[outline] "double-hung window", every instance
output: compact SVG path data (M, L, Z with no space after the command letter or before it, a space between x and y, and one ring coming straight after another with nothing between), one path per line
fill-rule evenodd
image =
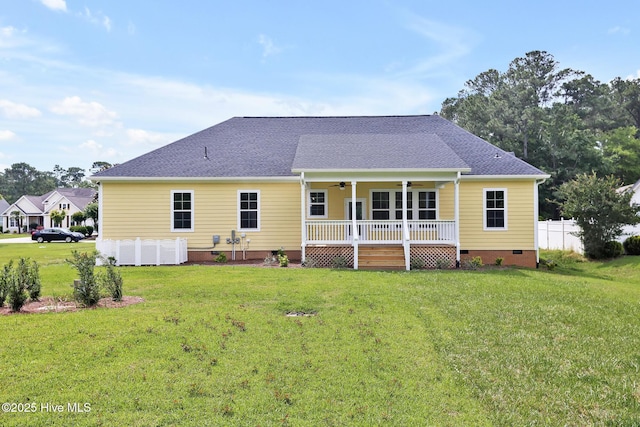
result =
M172 202L171 216L172 214L171 230L175 232L192 232L194 220L193 216L194 212L193 206L194 192L190 190L188 191L181 191L175 190L171 192Z
M402 192L398 191L399 192L395 192L395 220L402 220L403 217L402 212ZM412 221L413 217L413 198L411 192L407 192L407 219Z
M259 231L260 227L260 191L248 191L240 190L238 193L238 221L239 229L246 231Z
M372 191L372 220L390 220L390 206L389 191Z
M308 201L309 205L309 217L318 217L327 218L327 194L326 190L313 190L309 192L309 197Z
M484 189L484 230L507 230L507 193L506 189Z
M421 220L433 220L437 219L437 214L436 191L418 191L418 218Z

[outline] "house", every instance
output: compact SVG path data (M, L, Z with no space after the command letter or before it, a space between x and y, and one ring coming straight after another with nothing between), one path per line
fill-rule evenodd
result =
M95 200L96 194L95 190L88 188L59 188L40 196L23 195L15 202L1 211L3 228L4 231L15 232L25 232L28 228L43 227L50 227L54 226L49 213L55 210L65 211L66 217L61 226L66 227L73 225L71 217L74 213L83 211L87 205ZM88 220L90 224L92 226L91 220Z
M537 266L538 259L537 230L538 208L538 185L550 176L437 115L425 116L333 117L236 117L90 177L99 184L100 240L187 238L189 261L210 261L221 251L232 257L263 259L282 247L291 259L301 259L312 265L329 266L337 262L355 268L409 268L412 261L419 260L428 267L457 265L479 255L486 264L502 258L505 265Z

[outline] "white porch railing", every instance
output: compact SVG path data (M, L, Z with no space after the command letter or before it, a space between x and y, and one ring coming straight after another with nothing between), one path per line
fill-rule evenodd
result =
M108 240L96 239L96 248L104 257L114 257L116 260L116 265L176 265L184 263L188 260L187 249L187 239L182 238L161 240L143 240L139 238L133 240Z
M348 220L311 220L305 221L306 235L306 242L313 244L349 244L353 242L353 222ZM438 220L412 220L408 222L409 240L414 243L442 243L455 244L455 221L451 220L442 221ZM356 224L360 243L372 243L376 244L393 243L403 243L403 224L401 220L358 220Z

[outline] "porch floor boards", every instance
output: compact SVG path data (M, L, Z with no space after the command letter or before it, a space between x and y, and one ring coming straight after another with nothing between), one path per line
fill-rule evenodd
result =
M369 246L361 245L358 250L358 268L361 269L384 270L404 270L405 268L404 248L400 245Z

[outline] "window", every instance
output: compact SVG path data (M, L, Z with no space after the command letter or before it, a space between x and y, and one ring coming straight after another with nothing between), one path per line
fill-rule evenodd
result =
M320 191L309 191L309 217L327 217L327 193L325 189Z
M485 189L484 198L484 228L486 229L503 230L507 228L506 203L506 189Z
M390 212L389 192L374 191L372 194L372 220L390 220Z
M258 231L260 222L259 218L260 200L258 191L238 191L239 210L239 230L249 230Z
M62 210L68 210L69 208L69 204L65 203L61 203L60 205L59 203L59 209Z
M395 220L402 220L403 216L402 215L402 192L395 192ZM407 192L407 219L412 221L413 217L413 198L411 192Z
M13 216L9 217L9 227L19 227L19 222L18 218L17 218Z
M172 231L181 232L188 232L193 231L193 191L172 191Z
M436 199L436 191L419 191L418 194L418 216L420 220L434 220L437 218Z

